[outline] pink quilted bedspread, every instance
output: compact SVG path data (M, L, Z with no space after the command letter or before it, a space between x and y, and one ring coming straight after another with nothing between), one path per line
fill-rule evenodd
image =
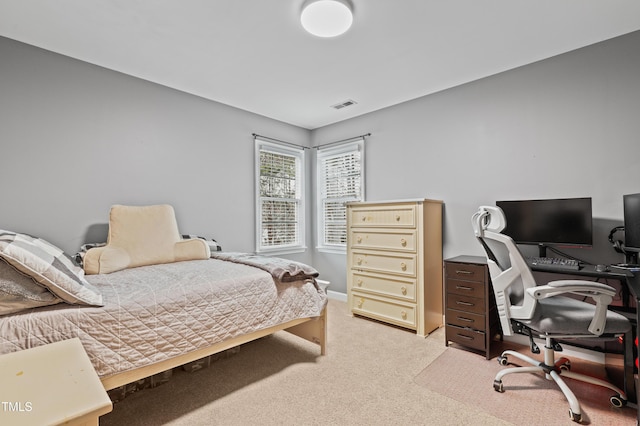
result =
M319 316L326 303L326 294L309 279L284 283L273 279L269 273L251 266L214 259L208 259L134 268L108 274L87 276L88 281L102 292L105 307L74 306L62 304L32 310L0 318L0 353L7 353L75 337L81 340L99 376L108 376L187 353L238 336L283 323L294 319Z

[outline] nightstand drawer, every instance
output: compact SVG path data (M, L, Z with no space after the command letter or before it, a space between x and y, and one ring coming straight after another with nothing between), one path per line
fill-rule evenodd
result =
M352 283L354 290L399 298L411 302L416 302L416 281L412 279L393 278L388 276L382 277L359 273L352 272Z
M476 330L485 330L485 315L462 311L448 308L446 311L446 321L448 324L455 325L462 327L467 327L472 328Z
M446 333L448 340L455 342L464 346L473 348L479 350L485 350L486 346L485 339L485 333L483 332L446 324Z
M362 315L387 322L407 327L413 328L417 327L415 305L404 304L400 303L395 303L389 300L383 300L353 291L352 294L352 304L351 309L353 313Z
M485 284L480 282L470 281L464 281L450 278L446 280L446 290L448 293L452 293L460 295L481 298L483 299L485 296Z
M349 241L351 242L353 248L374 249L382 249L402 251L412 252L416 252L417 242L416 231L400 231L352 230Z
M353 208L349 211L351 212L350 221L352 227L374 227L378 226L393 227L416 227L416 210L414 205L408 205L405 207L401 206L385 207Z
M482 265L468 264L448 262L445 265L445 273L447 278L450 278L463 280L483 282L485 281L485 273L486 267Z
M448 293L447 296L447 308L462 311L475 313L480 314L485 314L486 310L486 305L484 299L471 297Z
M412 255L388 254L379 254L371 252L358 252L354 251L352 254L352 266L354 269L385 273L390 273L414 277L416 276L417 265L416 256Z

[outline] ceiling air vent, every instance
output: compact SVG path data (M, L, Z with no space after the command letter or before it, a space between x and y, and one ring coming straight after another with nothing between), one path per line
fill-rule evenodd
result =
M331 106L331 107L337 110L357 104L358 103L353 100L347 100L345 101Z

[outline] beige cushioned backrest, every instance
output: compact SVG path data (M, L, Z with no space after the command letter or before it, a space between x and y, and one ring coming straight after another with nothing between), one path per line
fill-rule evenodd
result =
M169 205L133 206L114 205L110 211L107 246L90 249L85 255L83 264L86 274L110 273L127 268L187 260L206 259L210 257L210 250L205 241L200 239L182 240L177 224L173 207Z

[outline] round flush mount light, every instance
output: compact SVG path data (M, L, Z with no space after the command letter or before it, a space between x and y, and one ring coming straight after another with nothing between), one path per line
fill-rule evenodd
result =
M304 3L301 15L301 23L304 29L315 36L322 37L334 37L342 34L348 30L352 25L353 19L351 4L346 0L309 0Z

